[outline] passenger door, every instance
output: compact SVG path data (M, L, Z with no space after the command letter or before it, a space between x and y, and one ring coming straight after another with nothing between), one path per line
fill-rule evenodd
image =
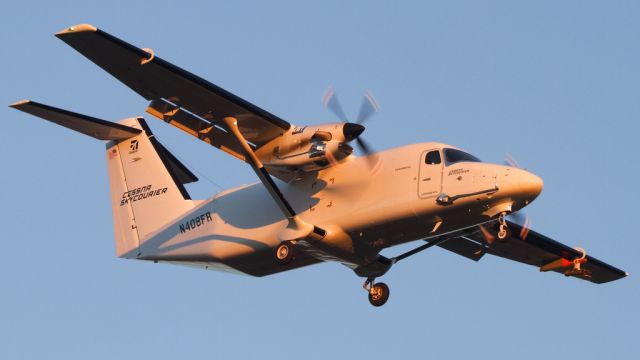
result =
M421 155L418 182L418 194L419 198L429 198L438 196L441 192L442 182L442 178L443 160L441 152L438 148L425 151Z

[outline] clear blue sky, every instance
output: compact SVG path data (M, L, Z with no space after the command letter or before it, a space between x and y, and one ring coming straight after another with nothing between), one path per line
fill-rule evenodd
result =
M0 174L2 259L0 263L0 359L255 358L394 358L589 359L638 357L639 287L637 224L639 194L637 148L640 111L640 4L636 1L447 1L439 2L339 1L181 2L160 0L149 2L115 1L10 1L3 4L0 104L2 168ZM527 209L535 229L569 245L586 247L590 254L632 273L627 279L599 286L488 256L476 263L436 248L402 262L383 278L392 288L390 303L379 309L369 306L359 278L339 264L324 264L266 278L253 278L115 258L104 149L101 143L4 106L27 98L111 120L143 114L147 102L52 35L66 26L88 22L138 46L154 48L156 54L231 91L295 124L309 124L335 120L321 105L322 91L333 84L347 112L355 116L363 91L373 91L382 110L368 124L366 139L378 149L431 140L455 144L488 161L500 162L506 152L546 181L542 195ZM151 118L156 135L177 155L218 185L205 180L189 188L195 198L206 198L224 188L256 180L249 167Z

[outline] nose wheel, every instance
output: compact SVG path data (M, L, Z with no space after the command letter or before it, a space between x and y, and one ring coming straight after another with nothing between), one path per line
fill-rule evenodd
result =
M374 278L369 278L364 283L363 287L368 293L368 298L372 306L379 307L386 303L388 299L390 294L390 290L388 286L384 283L374 283Z

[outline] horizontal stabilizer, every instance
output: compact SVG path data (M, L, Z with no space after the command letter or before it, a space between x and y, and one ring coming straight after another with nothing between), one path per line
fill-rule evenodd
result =
M123 140L139 134L142 130L103 120L61 109L28 100L24 100L10 105L11 107L36 116L100 140Z

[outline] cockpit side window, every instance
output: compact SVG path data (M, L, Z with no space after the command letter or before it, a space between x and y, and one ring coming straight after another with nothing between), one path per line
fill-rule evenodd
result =
M439 150L434 150L429 152L428 152L425 158L425 164L430 165L440 164L441 162L441 158Z
M444 153L446 164L449 165L460 162L481 162L481 160L472 155L460 150L449 148L445 148Z

